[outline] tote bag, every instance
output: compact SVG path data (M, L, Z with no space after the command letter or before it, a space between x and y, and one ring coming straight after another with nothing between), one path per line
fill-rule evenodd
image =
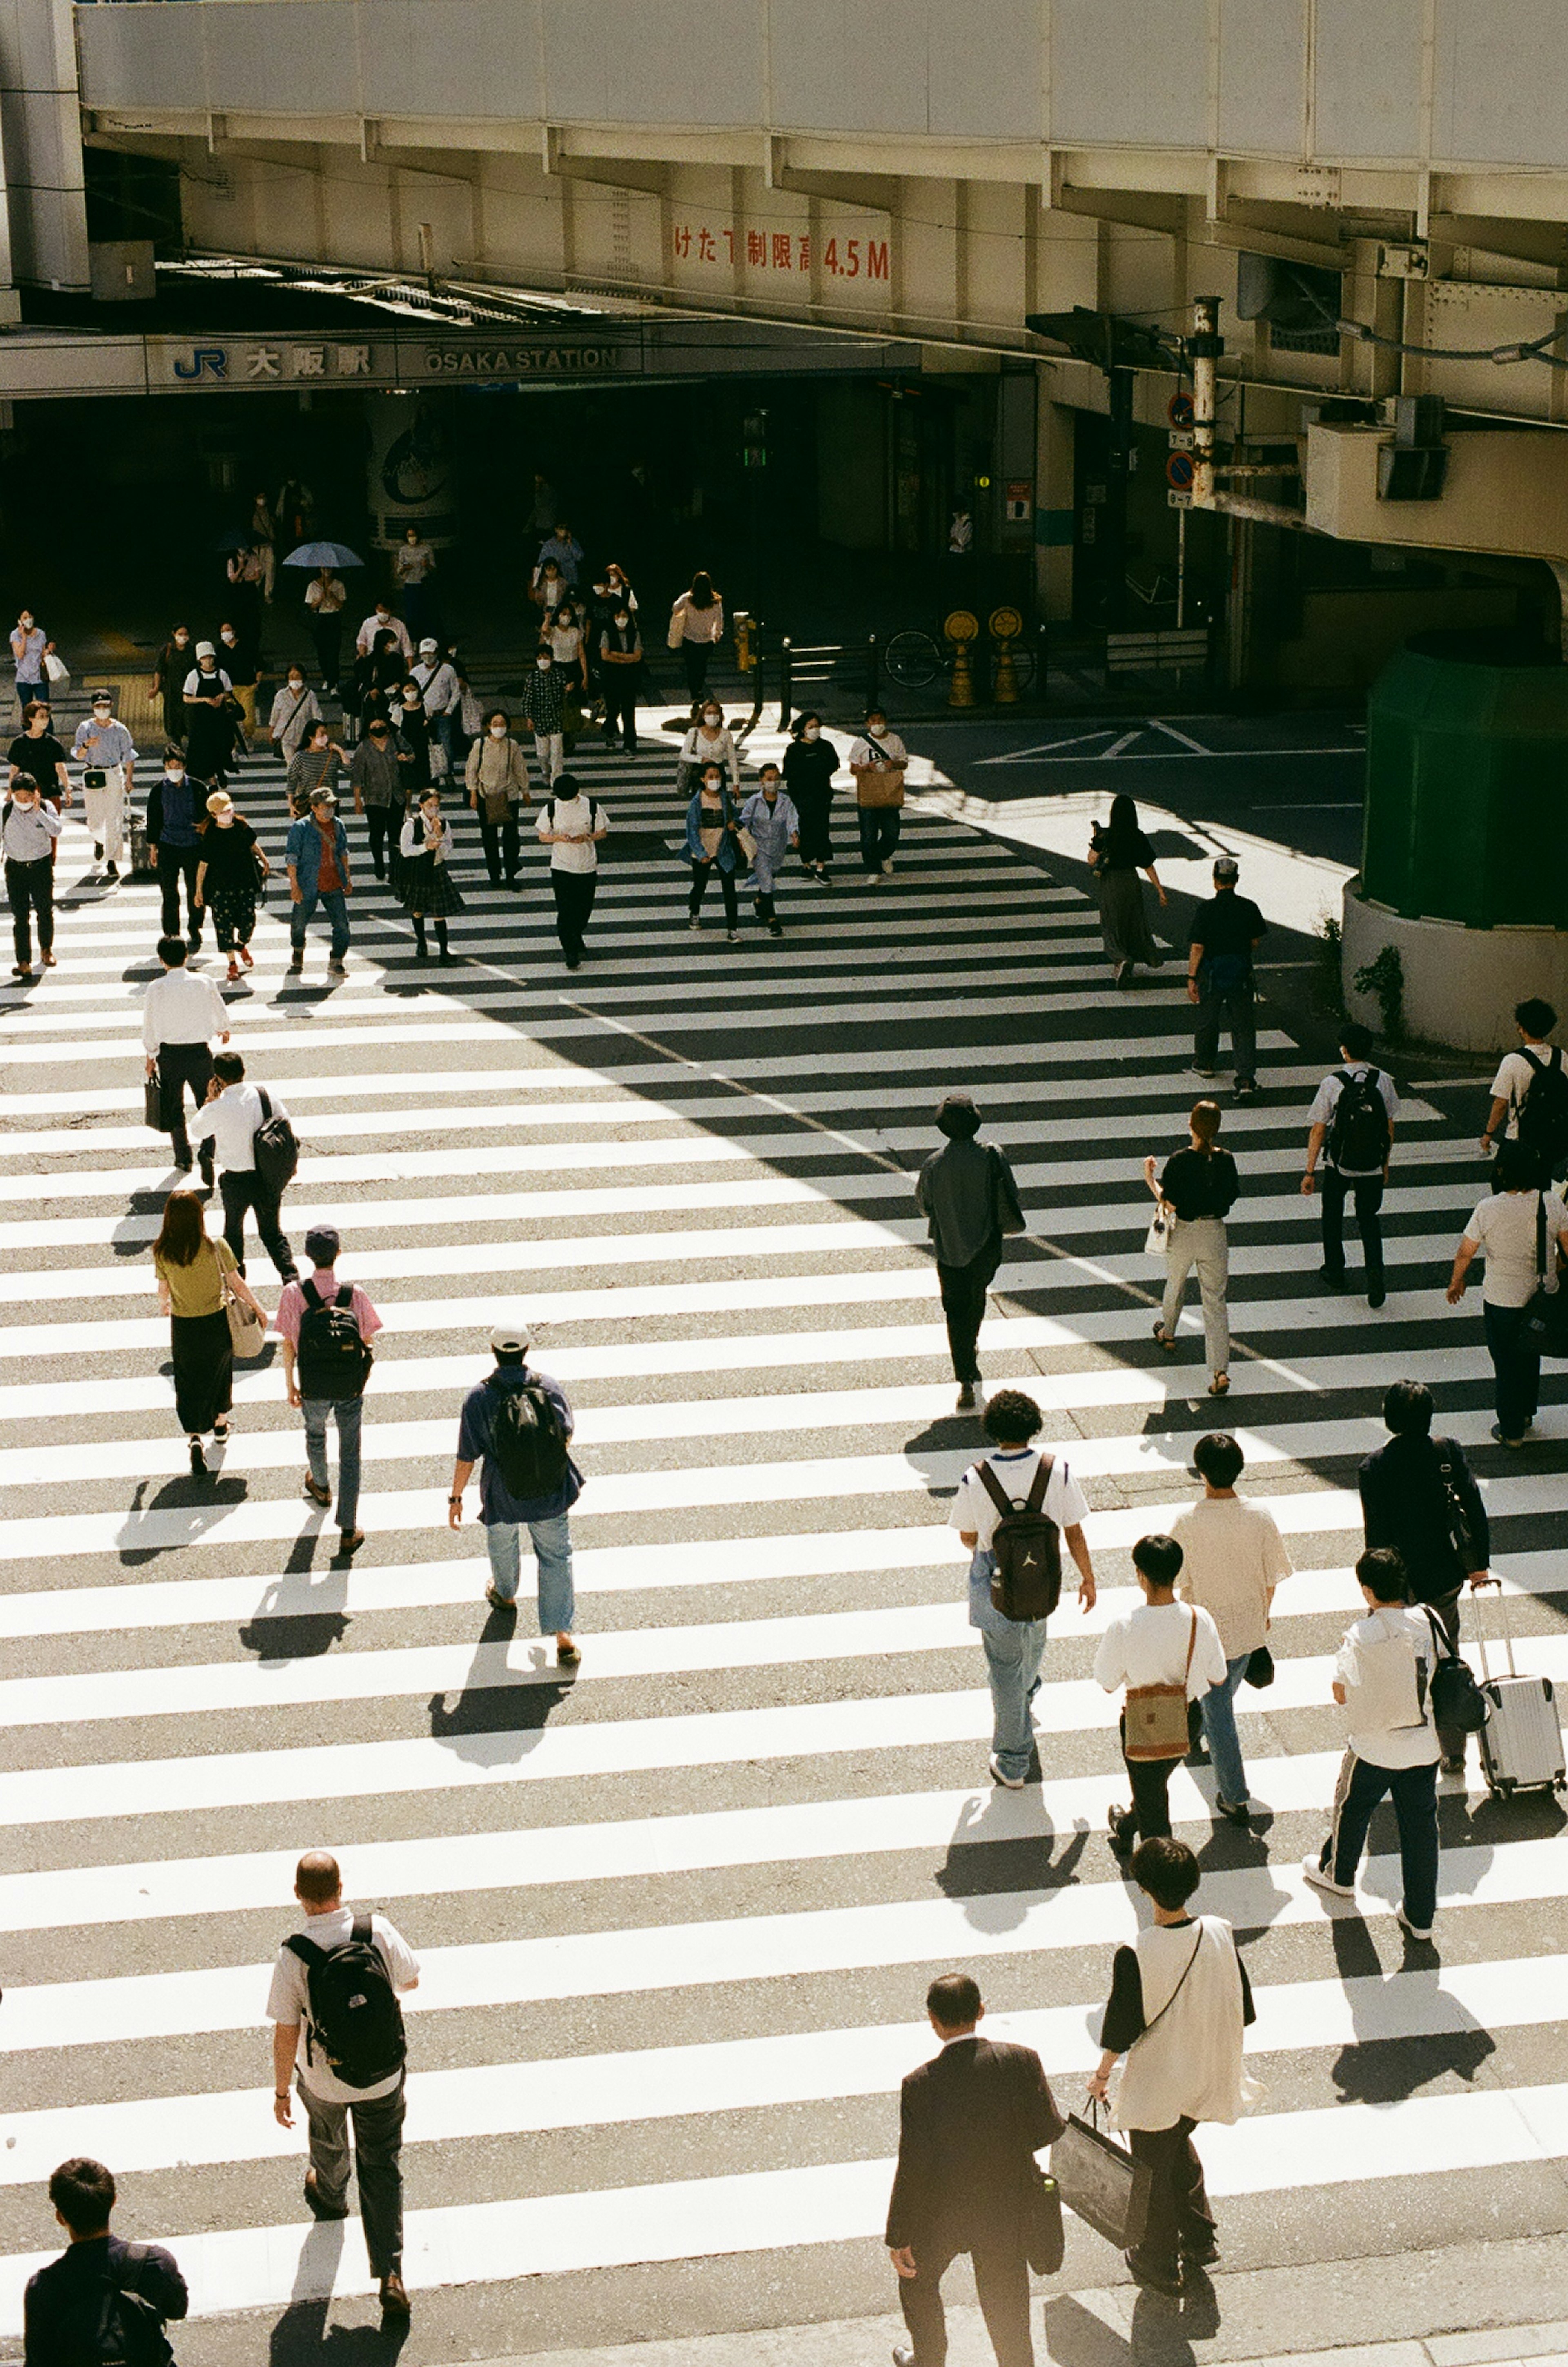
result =
M265 1342L266 1327L264 1321L254 1314L250 1307L233 1293L226 1272L223 1278L223 1297L229 1326L232 1353L235 1357L248 1360L261 1354Z
M1142 2241L1146 2225L1151 2179L1149 2165L1135 2160L1128 2148L1076 2113L1069 2116L1067 2128L1051 2148L1051 2170L1063 2203L1118 2250L1134 2249ZM1090 2107L1097 2120L1100 2107Z

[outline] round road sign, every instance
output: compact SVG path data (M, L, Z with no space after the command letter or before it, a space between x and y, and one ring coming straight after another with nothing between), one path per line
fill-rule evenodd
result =
M1190 452L1176 451L1169 454L1165 467L1168 484L1179 492L1191 492L1195 479L1195 461Z
M1179 391L1172 395L1168 404L1168 421L1170 427L1183 429L1191 426L1195 415L1194 403L1191 395L1184 391Z

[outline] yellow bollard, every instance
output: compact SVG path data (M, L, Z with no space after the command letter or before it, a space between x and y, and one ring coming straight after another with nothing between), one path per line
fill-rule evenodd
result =
M972 708L977 703L968 644L977 639L980 629L978 621L971 612L957 609L947 617L942 629L944 636L953 647L953 674L947 703L950 708Z
M993 681L993 697L996 704L1014 704L1019 702L1020 693L1011 645L1023 629L1023 619L1016 609L1003 606L995 610L988 620L988 629L998 649Z

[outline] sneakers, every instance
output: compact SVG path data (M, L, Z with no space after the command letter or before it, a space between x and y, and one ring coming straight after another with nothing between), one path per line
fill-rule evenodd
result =
M894 864L892 859L888 858L883 862L881 868L882 876L886 877L894 876Z
M690 932L696 933L701 932L703 924L699 915L694 914L689 917L687 925Z
M727 934L727 942L737 945L740 940L740 934L739 929L728 929Z
M1124 2253L1127 2269L1135 2281L1143 2289L1179 2298L1185 2290L1180 2260L1173 2264L1158 2263L1146 2259L1137 2249Z
M1253 1079L1243 1080L1237 1079L1234 1090L1238 1100L1250 1100L1257 1097L1259 1090L1257 1081Z
M782 938L784 934L782 924L775 920L768 923L768 932L771 937L777 938Z
M1415 1926L1406 1914L1403 1904L1395 1909L1396 1920L1407 1937L1416 1942L1429 1942L1433 1937L1432 1927L1422 1928Z
M988 1772L996 1784L1013 1790L1020 1790L1025 1787L1025 1777L1010 1777L1003 1772L996 1756L992 1754L988 1761Z
M1500 1423L1495 1423L1491 1428L1490 1434L1493 1440L1507 1448L1514 1449L1521 1448L1528 1443L1523 1434L1513 1436L1506 1434Z
M1353 1899L1356 1895L1354 1884L1346 1885L1336 1881L1328 1871L1323 1867L1317 1855L1309 1853L1302 1862L1302 1871L1306 1881L1314 1887L1330 1896Z
M328 961L327 971L328 976L341 978L346 975L347 964L344 957L333 957Z
M976 1385L970 1382L964 1382L960 1386L955 1402L955 1410L959 1411L971 1411L975 1410L976 1403Z

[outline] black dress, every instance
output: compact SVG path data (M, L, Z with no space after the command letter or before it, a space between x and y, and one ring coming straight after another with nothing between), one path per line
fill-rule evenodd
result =
M1161 965L1165 957L1149 928L1139 869L1152 869L1156 857L1145 832L1095 830L1092 844L1097 861L1095 875L1106 953L1118 968L1137 962L1150 967Z
M248 944L254 931L260 877L255 856L256 834L246 820L237 815L227 828L209 821L201 834L201 860L207 867L202 894L213 915L219 949L225 952Z
M831 862L830 812L833 777L840 763L836 746L824 737L811 742L803 739L793 741L784 755L782 769L784 785L795 805L800 822L798 853L803 865L809 868Z

